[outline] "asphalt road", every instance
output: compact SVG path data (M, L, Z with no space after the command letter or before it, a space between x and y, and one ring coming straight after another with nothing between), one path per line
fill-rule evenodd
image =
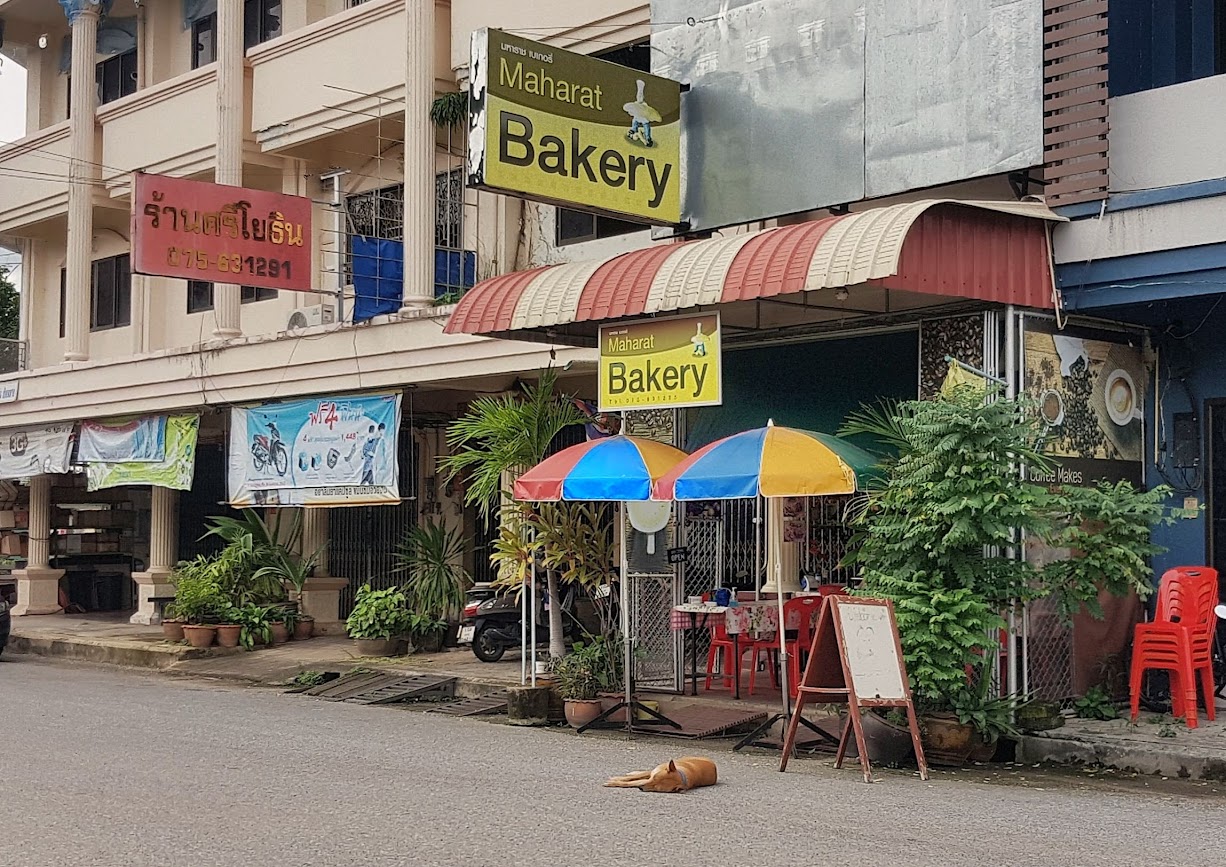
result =
M721 784L680 796L601 788L605 777L708 748L663 738L630 742L620 735L577 738L561 731L528 730L407 710L337 704L265 690L5 657L0 664L0 865L17 867L185 865L499 865L702 865L748 867L797 864L1018 865L1178 865L1221 862L1226 800L1209 788L1174 782L1148 791L1133 782L1087 781L1027 769L1007 775L976 771L937 775L928 784L898 771L866 786L854 768L838 772L821 760L796 760L787 774L778 773L771 755L735 755L715 746Z

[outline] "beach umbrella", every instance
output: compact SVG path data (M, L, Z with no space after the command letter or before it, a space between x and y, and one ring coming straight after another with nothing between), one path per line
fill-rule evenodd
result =
M584 442L560 451L523 473L513 485L513 499L523 502L589 501L617 503L620 562L620 625L623 633L625 698L627 726L631 726L639 708L632 695L632 640L629 627L629 601L625 531L626 503L649 501L654 483L686 457L686 453L669 445L648 439L626 435L618 435Z
M774 576L779 618L780 669L785 716L790 715L790 698L787 676L784 608L780 564L783 536L783 498L849 494L864 490L865 482L878 473L878 458L846 441L827 434L777 426L771 420L766 427L746 431L712 442L683 460L654 484L653 498L683 501L766 497L768 504L768 547L773 552Z

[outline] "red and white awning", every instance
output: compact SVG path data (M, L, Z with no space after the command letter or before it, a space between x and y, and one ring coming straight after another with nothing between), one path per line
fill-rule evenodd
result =
M446 325L446 332L538 338L560 332L566 326L795 295L866 285L922 295L1012 304L1050 310L1055 299L1047 222L1063 220L1040 202L966 202L926 200L825 218L796 225L689 242L661 244L600 260L557 265L513 273L483 281L463 296Z

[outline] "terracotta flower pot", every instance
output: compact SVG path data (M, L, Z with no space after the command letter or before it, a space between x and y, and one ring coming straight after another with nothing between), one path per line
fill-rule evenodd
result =
M163 634L167 640L176 642L184 640L184 625L182 621L174 620L163 620L161 625Z
M293 636L295 640L305 640L309 639L313 636L314 620L309 618L300 620L295 625Z
M191 646L195 648L208 648L213 644L217 631L216 627L208 625L185 625L183 628L184 636Z
M573 728L579 728L593 721L602 711L602 702L597 698L596 700L564 700L564 709L566 720Z
M284 622L274 622L270 623L272 639L271 644L275 645L284 643L289 640L289 632Z
M224 624L216 627L217 635L217 641L219 646L229 648L237 647L239 644L242 625Z
M970 754L976 734L974 727L961 723L952 715L941 714L927 716L923 719L921 729L925 755L930 764L949 766L961 766L966 762Z
M401 641L394 639L354 639L357 651L360 656L376 656L387 657L400 655Z

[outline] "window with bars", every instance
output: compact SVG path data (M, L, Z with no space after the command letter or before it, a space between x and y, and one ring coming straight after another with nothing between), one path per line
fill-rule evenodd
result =
M187 284L187 314L212 310L214 306L214 283L207 281L189 280ZM264 287L242 286L240 292L241 303L253 303L261 301L274 299L278 297L278 290Z

